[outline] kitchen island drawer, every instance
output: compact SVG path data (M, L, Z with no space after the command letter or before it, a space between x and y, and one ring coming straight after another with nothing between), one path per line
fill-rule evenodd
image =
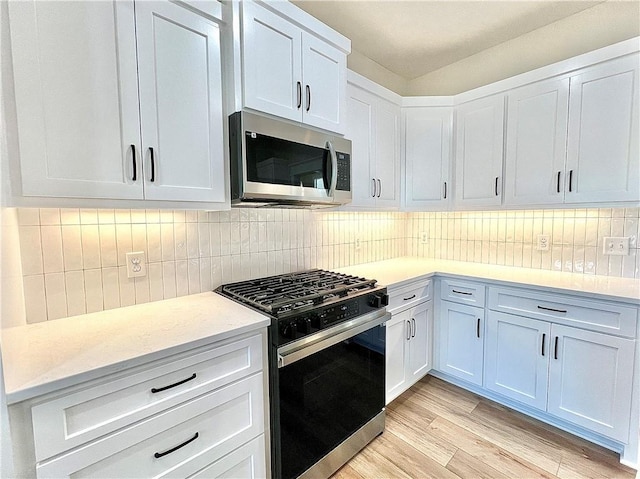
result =
M36 468L38 478L61 477L70 478L183 477L191 476L264 432L263 374L259 373L245 379L201 396L104 437L71 452L41 463Z
M480 307L484 307L485 303L485 285L471 282L447 279L442 279L440 283L440 298L443 300Z
M636 308L609 302L589 300L567 295L541 292L523 289L490 287L488 296L489 306L492 310L554 322L605 333L628 337L635 338L637 317L638 313Z
M389 304L387 308L391 313L398 312L407 308L428 300L432 298L432 280L421 280L396 288L389 288Z
M173 358L168 362L121 377L105 381L94 386L34 405L32 409L36 460L40 461L77 446L100 437L197 396L261 370L263 366L262 335L256 335L223 345L204 348Z

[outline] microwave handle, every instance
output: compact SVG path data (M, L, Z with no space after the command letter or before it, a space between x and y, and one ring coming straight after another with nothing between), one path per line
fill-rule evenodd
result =
M326 141L326 148L328 148L330 153L332 165L332 172L330 186L328 196L334 197L336 187L337 183L338 166L337 161L337 156L334 148L331 141Z

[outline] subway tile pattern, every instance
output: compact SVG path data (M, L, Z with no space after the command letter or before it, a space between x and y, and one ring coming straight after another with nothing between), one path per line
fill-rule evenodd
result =
M425 257L569 272L632 278L640 278L639 225L639 208L618 209L602 208L595 209L537 210L509 211L421 213L410 213L407 218L407 254ZM608 236L626 236L630 238L630 254L626 256L608 256L603 254L603 238ZM540 251L536 248L538 234L548 234L551 239L549 251Z
M212 290L221 284L256 277L284 273L315 267L330 269L365 262L382 260L405 255L406 241L406 213L357 213L275 209L236 209L224 212L164 210L60 209L24 209L18 209L18 216L27 321L32 323ZM148 275L138 278L127 278L126 252L145 251Z

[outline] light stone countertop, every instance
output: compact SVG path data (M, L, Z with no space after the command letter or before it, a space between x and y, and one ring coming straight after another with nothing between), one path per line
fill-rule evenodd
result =
M460 278L489 282L506 286L520 286L552 292L568 293L586 297L617 301L640 306L640 280L633 279L551 271L534 269L445 260L437 260L413 257L402 257L388 260L351 266L338 270L341 272L377 280L379 284L388 286L390 290L415 280L432 276L437 274Z
M11 404L125 369L269 326L270 318L212 292L187 296L6 329L2 330L2 357L7 403Z

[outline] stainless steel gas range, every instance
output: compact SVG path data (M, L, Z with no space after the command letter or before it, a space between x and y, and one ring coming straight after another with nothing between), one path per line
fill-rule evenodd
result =
M271 466L273 479L328 477L384 430L385 370L385 323L390 317L385 308L388 303L386 288L378 285L373 280L317 269L223 285L217 289L218 293L269 315L272 319L269 329L270 416L271 422Z

